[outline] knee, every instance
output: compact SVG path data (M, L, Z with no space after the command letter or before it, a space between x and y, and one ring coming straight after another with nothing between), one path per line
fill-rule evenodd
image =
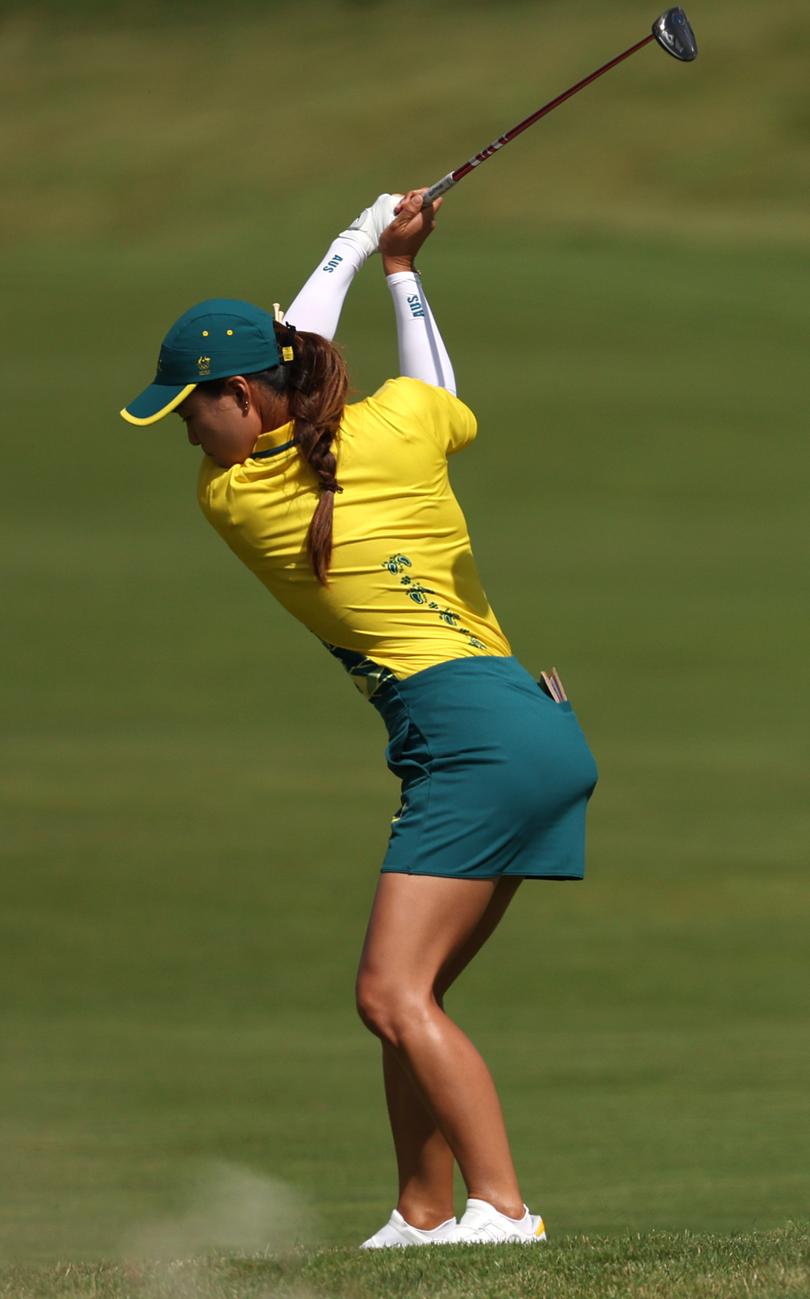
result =
M436 1007L430 996L424 996L410 988L403 987L377 975L361 972L358 977L356 989L356 1003L359 1016L368 1029L379 1038L399 1047L412 1030L418 1029Z
M398 1018L398 1000L394 988L388 983L377 976L362 972L358 976L356 987L356 1006L360 1019L369 1030L383 1040L392 1041L396 1030L396 1022Z

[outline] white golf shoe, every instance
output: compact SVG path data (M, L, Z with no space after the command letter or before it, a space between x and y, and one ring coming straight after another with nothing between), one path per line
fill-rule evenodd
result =
M457 1223L455 1217L430 1230L419 1229L410 1225L396 1209L392 1213L388 1223L362 1244L360 1248L371 1249L446 1244L453 1243L457 1229Z
M367 258L378 250L379 240L383 231L394 219L394 210L403 196L398 194L381 194L369 208L363 210L346 231L341 232L341 237L349 239L363 249Z
M513 1219L499 1212L488 1202L471 1197L467 1202L467 1207L455 1230L454 1239L455 1243L478 1244L506 1244L511 1243L538 1244L547 1240L542 1216L531 1214L525 1205L523 1218Z

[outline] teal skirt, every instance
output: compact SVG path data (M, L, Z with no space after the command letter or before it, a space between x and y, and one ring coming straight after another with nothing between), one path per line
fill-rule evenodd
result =
M402 680L389 676L371 698L388 729L387 764L402 782L401 805L393 820L382 871L447 877L489 879L502 876L545 879L581 879L584 875L586 806L597 781L597 768L571 705L553 701L514 657L485 656L447 661Z

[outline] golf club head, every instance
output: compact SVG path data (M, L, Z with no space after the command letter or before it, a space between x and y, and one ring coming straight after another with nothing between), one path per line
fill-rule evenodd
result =
M678 6L667 10L653 23L652 32L661 47L674 57L681 61L693 61L697 56L698 50L695 36L684 10Z

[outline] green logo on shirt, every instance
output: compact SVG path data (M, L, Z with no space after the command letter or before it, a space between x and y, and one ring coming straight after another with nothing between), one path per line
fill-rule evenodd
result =
M442 608L439 602L428 598L437 594L433 589L427 587L404 570L413 568L411 559L404 554L396 553L381 562L381 566L394 576L400 576L400 585L409 599L414 603L436 613L441 622L466 637L470 646L477 649L486 649L486 645L467 628L460 625L462 617L447 607Z

